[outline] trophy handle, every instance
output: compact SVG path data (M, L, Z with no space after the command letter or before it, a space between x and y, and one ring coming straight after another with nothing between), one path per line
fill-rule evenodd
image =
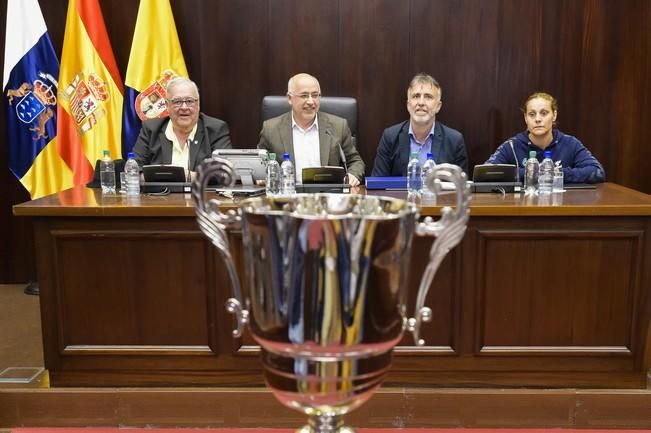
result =
M464 235L469 217L470 188L467 184L466 175L458 166L444 163L436 165L434 169L429 173L425 181L425 186L432 191L440 191L439 183L443 180L455 183L456 201L456 207L453 209L447 206L441 209L441 218L436 222L430 217L426 217L424 221L416 224L416 236L435 236L436 238L431 247L429 257L429 262L421 279L418 291L414 317L407 320L406 329L412 333L416 345L421 346L426 343L419 335L421 324L431 320L432 311L424 303L434 276L447 253L459 243Z
M206 159L198 168L196 177L192 184L192 198L195 204L195 212L197 216L199 227L217 249L225 263L229 278L233 289L234 297L227 300L225 306L227 311L236 315L236 326L232 333L233 337L240 337L248 321L249 313L244 307L239 280L231 254L226 229L241 229L241 218L234 209L224 213L219 210L219 203L217 199L204 200L205 190L209 180L216 179L219 186L232 186L235 182L234 167L229 161L219 158Z

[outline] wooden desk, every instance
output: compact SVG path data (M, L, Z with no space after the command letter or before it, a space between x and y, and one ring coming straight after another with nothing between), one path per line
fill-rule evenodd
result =
M408 335L399 347L387 383L396 386L450 386L644 388L651 363L650 305L651 281L651 196L613 184L604 184L593 190L577 190L551 196L547 202L518 195L474 194L469 225L464 241L445 260L434 281L427 303L434 310L434 320L423 328L426 347L414 347ZM232 319L222 306L231 293L226 273L216 251L198 229L189 195L178 194L161 197L144 196L132 203L125 196L102 197L99 191L81 188L14 206L14 215L34 217L45 361L54 386L114 386L175 385L250 386L263 384L257 348L247 334L240 342L231 339ZM412 314L416 289L430 246L430 238L414 240L408 310ZM446 193L436 206L424 206L422 215L439 215L440 207L452 200ZM241 265L241 238L233 232L232 246ZM402 191L384 194L405 197Z

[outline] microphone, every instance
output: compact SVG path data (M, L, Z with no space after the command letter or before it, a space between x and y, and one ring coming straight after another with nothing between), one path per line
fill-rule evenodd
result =
M191 182L191 163L190 148L191 140L188 138L186 141L186 146L188 150L188 160L187 167L186 182L189 183Z
M513 153L516 164L516 182L518 183L520 182L519 177L519 164L516 153L515 153L512 139L509 139L508 142Z
M340 143L338 141L337 144L340 157L341 161L342 160L345 172L344 181L343 183L346 184L348 183L348 171L346 157L342 147ZM332 136L330 129L326 129L325 133L328 135Z
M344 177L344 183L348 183L348 172L346 158L340 143L337 143L339 152L340 153L340 157L343 163L345 172L346 173Z

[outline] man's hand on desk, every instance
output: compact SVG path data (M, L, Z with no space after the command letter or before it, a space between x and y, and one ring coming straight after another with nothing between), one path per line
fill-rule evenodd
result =
M350 174L347 174L348 178L348 182L352 188L360 185L360 181L353 175L349 173Z

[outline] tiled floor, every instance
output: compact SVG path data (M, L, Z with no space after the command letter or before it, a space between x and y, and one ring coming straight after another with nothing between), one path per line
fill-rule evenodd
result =
M28 386L21 378L34 375L34 369L29 371L23 368L40 368L44 366L41 338L39 300L38 296L23 294L25 285L12 285L0 284L0 387ZM17 377L16 385L11 383L10 376Z

